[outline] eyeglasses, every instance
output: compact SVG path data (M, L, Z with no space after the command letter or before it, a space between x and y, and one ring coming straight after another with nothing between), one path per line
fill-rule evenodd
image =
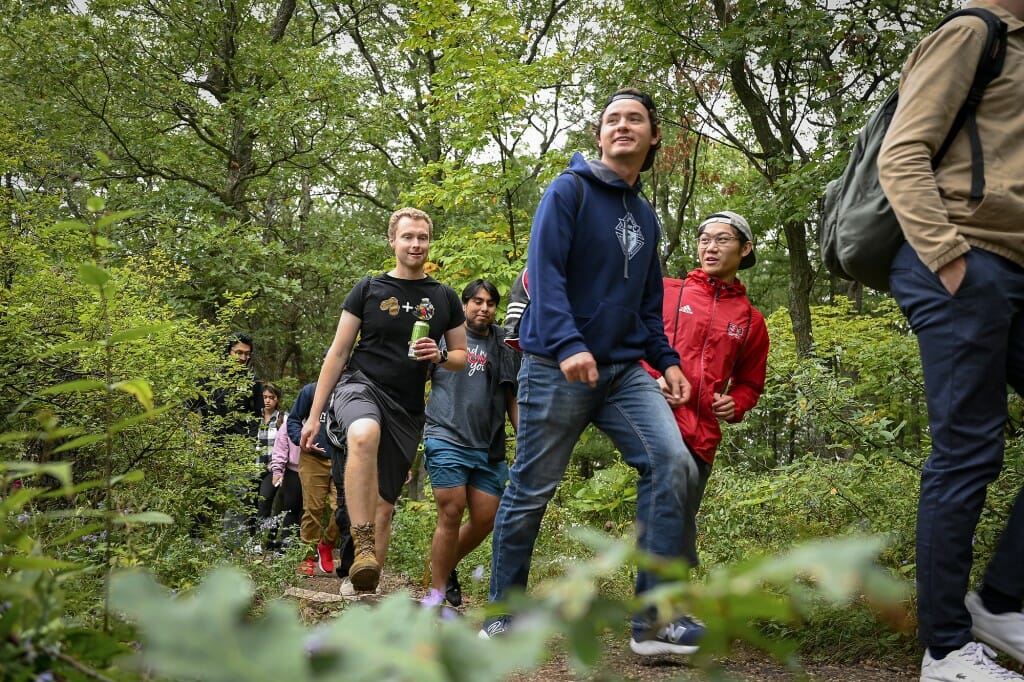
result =
M722 233L713 237L709 236L702 236L698 238L698 245L705 248L711 245L712 241L720 247L728 246L731 241L739 239L736 236Z

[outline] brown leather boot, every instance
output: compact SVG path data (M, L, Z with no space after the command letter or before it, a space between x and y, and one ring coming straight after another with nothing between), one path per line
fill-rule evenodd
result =
M381 571L375 555L375 524L371 522L364 524L351 526L351 534L354 545L354 560L349 570L349 577L354 588L359 591L368 592L375 591L379 582Z

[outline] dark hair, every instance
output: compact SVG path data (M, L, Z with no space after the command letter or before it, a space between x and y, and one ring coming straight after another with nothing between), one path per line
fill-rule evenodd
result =
M469 283L463 290L461 299L464 305L481 289L484 289L493 299L496 306L500 303L500 295L495 285L488 281L483 279L476 279Z
M613 102L624 99L631 99L640 102L646 109L650 118L652 136L658 135L659 121L655 105L650 95L636 88L622 88L613 93L604 104L599 115L598 120L593 129L595 136L599 142L600 137L603 115L607 109ZM657 143L652 145L641 167L642 172L648 170L652 167L654 159L661 145L660 138Z
M251 336L243 332L232 332L227 339L227 350L230 351L232 347L238 343L243 343L249 346L251 350L254 350L254 344Z
M242 343L248 345L252 353L256 352L252 337L244 332L237 331L231 333L228 337L224 352L226 356L230 356L232 348L238 343ZM245 365L251 367L253 359L251 354Z
M272 392L280 402L283 394L282 390L275 384L270 382L264 382L262 385L262 390Z

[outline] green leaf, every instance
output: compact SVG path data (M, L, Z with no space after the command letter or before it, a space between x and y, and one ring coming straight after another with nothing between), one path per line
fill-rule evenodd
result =
M97 434L89 434L78 437L59 446L53 450L55 454L91 445L98 442L102 442L107 436L103 433Z
M8 432L0 433L0 444L19 441L33 438L38 436L38 432L28 432L10 431Z
M13 477L23 477L47 475L56 478L66 487L71 485L71 463L65 462L47 463L43 464L31 462L5 462L0 464L0 470L10 471Z
M59 570L80 568L81 564L39 556L13 555L8 554L0 557L0 565L5 565L9 568L17 570Z
M115 434L127 428L129 428L147 420L151 420L171 409L174 405L168 404L154 409L150 409L140 414L130 416L120 420L111 425L109 431L111 435Z
M80 264L78 270L80 279L84 284L93 286L102 287L109 281L110 277L109 273L100 267L90 264Z
M82 393L106 388L106 384L100 380L94 379L81 379L63 383L49 387L40 391L40 395L52 395L76 392Z
M52 226L52 229L56 231L81 232L88 232L89 226L81 221L73 220L66 221L59 221Z
M161 324L135 327L117 332L110 335L106 342L110 345L126 342L148 337L170 329L174 326L172 323L163 323Z
M96 222L96 227L99 229L104 229L109 226L130 217L141 213L137 210L126 210L122 211L112 212L101 217Z
M117 525L143 525L147 524L158 525L170 525L174 523L174 519L170 516L164 513L155 511L149 511L116 517L114 520Z
M105 205L105 202L103 198L97 196L93 196L86 200L86 206L89 211L94 212L98 212L102 211Z
M148 381L141 379L132 379L130 380L118 382L110 387L134 395L141 405L147 410L153 410L153 400L154 396L152 388Z

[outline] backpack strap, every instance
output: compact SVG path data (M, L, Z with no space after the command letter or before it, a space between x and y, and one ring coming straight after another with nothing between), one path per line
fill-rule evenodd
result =
M932 161L933 171L939 166L961 128L966 124L971 147L972 171L970 201L980 201L984 196L985 181L984 166L984 157L976 120L976 111L990 82L1001 73L1004 64L1007 42L1007 25L993 13L981 8L966 8L947 15L940 23L939 28L954 18L962 16L974 16L984 20L988 28L986 42L970 89L965 102L958 112L949 133Z
M565 172L566 172L572 175L576 181L577 193L577 198L576 219L578 222L583 204L584 192L583 181L578 173L568 168Z

